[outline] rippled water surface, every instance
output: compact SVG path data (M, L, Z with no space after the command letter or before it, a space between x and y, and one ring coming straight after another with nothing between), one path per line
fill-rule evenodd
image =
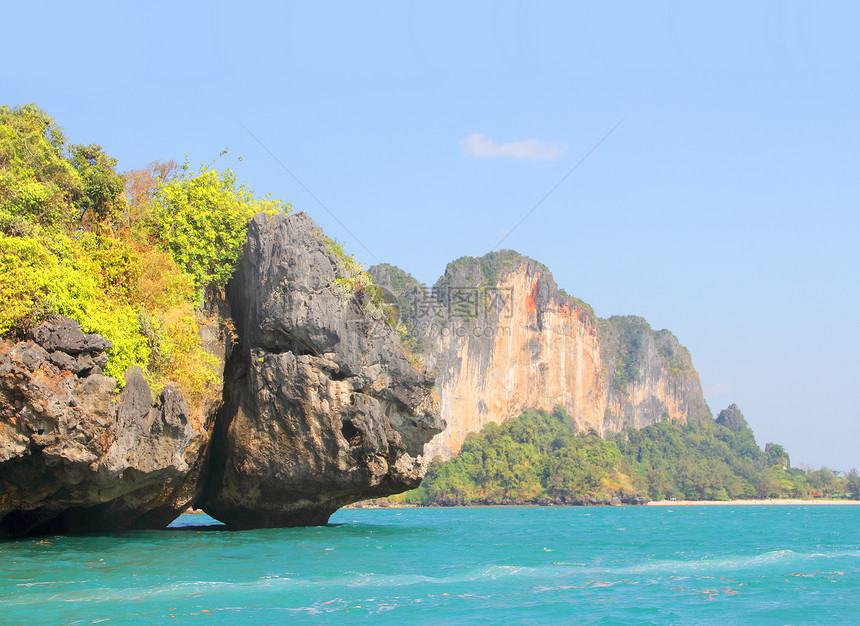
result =
M335 623L353 621L447 623L470 621L529 623L567 622L684 623L860 623L860 506L678 507L400 509L339 511L327 527L231 532L198 526L215 522L206 516L183 516L167 531L30 539L0 543L0 623L127 623L152 622Z

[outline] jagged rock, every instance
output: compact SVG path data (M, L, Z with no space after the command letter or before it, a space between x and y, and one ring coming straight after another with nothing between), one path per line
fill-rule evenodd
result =
M102 375L111 343L100 336L83 334L76 322L61 316L30 331L27 342L0 344L0 536L164 527L193 501L204 502L208 511L234 528L322 523L338 507L357 500L388 495L417 486L426 468L422 446L444 426L436 414L431 378L416 371L371 296L354 283L356 268L347 264L305 214L288 219L259 216L251 223L244 259L231 286L230 304L215 294L207 294L207 307L225 317L236 311L233 322L205 324L200 333L207 351L228 360L226 406L217 423L218 437L208 446L215 423L210 412L192 416L181 393L167 385L155 401L139 367L126 372L124 389L117 398L115 380ZM237 348L228 337L234 322L239 335ZM212 472L205 476L210 451Z
M191 419L181 393L166 386L155 403L138 367L128 370L124 391L116 399L116 380L103 376L91 353L111 345L101 337L75 332L78 326L62 319L49 329L34 331L31 336L53 349L53 353L31 341L0 345L0 538L35 534L165 527L198 495L206 445L212 425ZM87 355L88 376L80 378L82 356Z
M48 351L59 351L74 355L85 352L101 352L111 347L111 342L98 334L85 334L81 331L77 322L67 317L59 316L56 320L44 323L28 333L30 339L34 341Z
M77 359L65 352L57 350L48 352L48 357L51 362L59 368L71 371L77 373Z
M242 258L226 290L238 338L225 370L224 404L213 439L207 483L198 507L234 528L269 527L322 524L341 505L400 492L418 486L427 465L421 454L425 443L445 426L438 418L432 396L433 378L417 371L402 349L397 335L374 310L375 304L311 219L304 212L289 217L258 215L251 221Z
M84 334L76 321L59 315L56 319L42 324L29 332L27 337L47 351L50 362L60 369L69 371L81 377L102 373L102 368L107 364L107 355L103 352L111 347L111 342L97 334Z

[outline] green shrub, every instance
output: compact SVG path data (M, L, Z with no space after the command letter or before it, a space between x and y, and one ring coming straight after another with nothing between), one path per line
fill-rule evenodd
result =
M155 240L171 254L179 266L192 277L196 288L201 289L208 284L221 289L231 276L245 240L249 220L258 212L273 214L290 211L291 206L276 200L255 198L245 184L237 185L235 175L229 170L222 172L204 168L194 175L186 162L175 177L161 186L157 193L151 230Z
M43 111L32 104L12 108L6 105L0 105L0 226L4 232L9 233L11 227L24 222L36 223L48 227L71 223L76 215L71 199L82 192L82 183L78 172L66 157L65 138L58 125Z
M113 343L107 353L109 359L105 374L117 378L118 384L123 385L123 374L128 367L135 365L146 366L148 351L145 339L141 334L136 307L128 303L118 303L110 297L100 282L104 275L97 258L90 255L85 246L63 234L54 234L47 243L44 238L0 236L0 300L4 304L0 310L0 335L6 335L16 331L20 333L57 314L65 315L77 321L84 332L101 334Z
M115 171L117 161L96 145L68 145L59 125L36 105L0 106L0 336L20 338L27 330L56 315L63 314L77 321L84 332L100 334L112 342L105 373L124 385L124 373L130 366L140 366L154 391L169 383L178 386L192 405L207 402L219 382L216 359L204 351L198 331L201 325L218 325L221 320L204 318L197 308L204 287L222 288L229 279L245 238L248 220L260 210L270 214L291 208L277 200L255 198L245 185L237 184L234 173L205 168L193 174L186 164L177 171L173 162L151 164L147 169L122 175Z

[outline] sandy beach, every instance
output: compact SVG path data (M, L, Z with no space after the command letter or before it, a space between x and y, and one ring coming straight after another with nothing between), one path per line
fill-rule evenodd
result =
M757 499L751 500L709 501L670 500L650 501L645 506L716 506L775 505L860 505L860 500L833 500L817 499L813 500L791 499L769 499L767 500Z

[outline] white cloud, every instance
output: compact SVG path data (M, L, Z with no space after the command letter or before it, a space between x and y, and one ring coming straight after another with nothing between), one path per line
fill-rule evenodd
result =
M722 396L729 395L733 390L731 383L721 382L713 385L704 390L705 395Z
M552 144L533 139L501 143L496 142L480 133L474 133L459 142L461 149L466 156L472 156L478 158L507 158L552 161L566 152L569 147L565 144Z

